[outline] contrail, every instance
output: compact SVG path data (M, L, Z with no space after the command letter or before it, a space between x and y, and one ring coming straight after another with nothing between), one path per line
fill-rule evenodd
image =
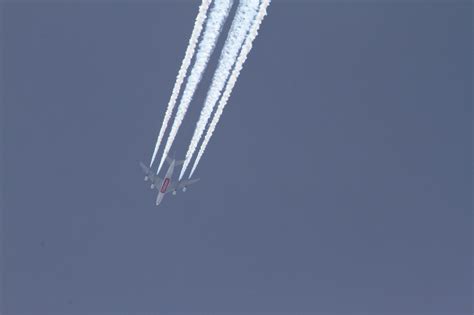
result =
M182 122L195 91L209 60L214 48L223 25L228 15L234 0L215 0L214 5L209 15L203 37L199 45L199 47L193 67L187 81L172 127L165 146L164 152L159 165L157 172L159 172L176 136L178 130Z
M220 58L218 67L215 73L202 110L186 155L186 159L180 173L179 180L181 180L186 170L197 147L216 104L220 96L234 64L240 49L249 31L257 12L260 0L241 0L238 7L222 52Z
M178 96L182 85L196 48L197 42L201 33L208 9L212 0L203 0L199 8L199 12L196 18L191 36L180 68L176 80L165 114L163 122L161 127L150 163L150 168L154 161L170 119Z
M259 7L259 11L246 40L239 55L234 68L230 76L218 105L217 109L214 115L199 151L189 176L190 177L192 176L199 162L214 131L235 84L246 60L248 54L252 47L252 43L256 37L260 26L266 14L266 10L271 0L263 0Z

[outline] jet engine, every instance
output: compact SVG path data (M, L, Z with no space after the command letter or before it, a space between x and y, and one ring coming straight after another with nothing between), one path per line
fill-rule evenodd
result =
M154 184L151 184L150 188L153 189L155 188Z
M148 176L145 176L144 179L144 181L147 181L148 180Z
M183 187L182 191L185 192L186 192L187 188L185 187Z
M175 190L171 193L174 195L176 195L176 190Z

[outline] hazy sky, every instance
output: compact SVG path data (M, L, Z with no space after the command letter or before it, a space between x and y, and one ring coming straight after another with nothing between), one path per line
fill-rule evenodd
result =
M472 58L472 1L273 1L221 121L195 174L202 179L185 193L166 197L159 209L153 205L157 194L144 181L137 162L149 160L198 9L198 1L85 1L3 2L1 21L2 169L2 314L145 314L202 311L309 313L314 314L472 314ZM218 60L215 52L172 149L178 157L184 155Z

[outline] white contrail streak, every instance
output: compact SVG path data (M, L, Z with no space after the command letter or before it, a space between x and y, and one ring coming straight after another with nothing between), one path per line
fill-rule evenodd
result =
M214 5L209 15L201 42L199 43L199 47L193 67L187 81L172 127L165 146L164 152L157 171L158 173L164 161L167 156L186 113L188 107L191 101L198 84L206 67L210 57L214 49L219 35L233 3L233 0L215 0Z
M210 125L203 142L200 148L189 177L192 176L199 162L214 131L235 84L237 80L241 70L252 47L252 43L257 36L260 25L266 14L266 10L271 0L263 0L259 7L259 11L246 40L239 55L234 68L226 86Z
M206 126L210 118L215 106L221 95L222 91L229 76L238 54L249 31L257 12L260 0L241 0L238 7L223 49L220 57L219 64L215 73L202 110L186 155L186 159L180 173L179 180L181 180L187 168L203 134Z
M180 68L173 89L165 114L163 122L159 133L150 164L150 168L154 161L170 119L178 96L185 77L195 51L198 40L201 33L208 9L212 0L203 0L199 8L199 12L196 18L191 36Z

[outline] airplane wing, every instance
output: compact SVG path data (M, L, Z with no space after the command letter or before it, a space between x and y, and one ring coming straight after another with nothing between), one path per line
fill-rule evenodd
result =
M178 189L186 187L199 181L200 179L199 178L195 179L183 180L178 183L176 189Z
M162 184L163 180L159 177L155 175L154 175L152 179L152 181L155 187L159 187Z
M186 187L190 185L195 183L195 182L199 181L199 177L198 179L187 180L183 180L176 183L177 182L175 182L170 185L169 185L168 189L166 193L181 189Z
M140 162L139 164L144 173L148 176L153 175L154 175L150 168L147 167L144 163Z
M154 172L149 168L141 162L140 161L140 166L148 179L156 186L162 185L161 184L162 181L161 178L154 174Z

